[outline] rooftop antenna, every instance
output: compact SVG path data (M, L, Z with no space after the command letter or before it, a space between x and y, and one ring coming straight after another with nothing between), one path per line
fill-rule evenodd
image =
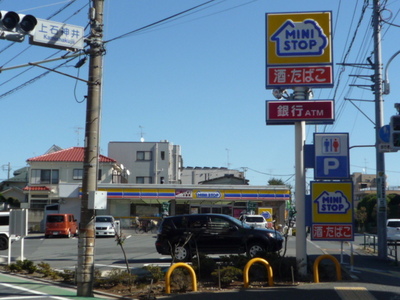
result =
M79 142L80 138L79 139L80 135L80 130L84 130L83 129L82 127L75 127L75 132L77 135L77 146L79 146Z
M227 148L225 149L227 152L227 168L230 169L229 153L229 151L231 150Z
M140 124L139 126L140 130L140 137L141 135L140 141L143 142L145 141L144 138L143 134L144 136L143 128Z

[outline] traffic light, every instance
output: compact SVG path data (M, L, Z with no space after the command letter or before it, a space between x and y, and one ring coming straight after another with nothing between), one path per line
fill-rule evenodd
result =
M390 145L392 150L400 150L400 115L393 115L390 120Z
M18 42L22 42L26 35L31 35L34 29L37 24L37 20L34 16L30 15L18 14L12 11L0 11L0 38L12 41Z

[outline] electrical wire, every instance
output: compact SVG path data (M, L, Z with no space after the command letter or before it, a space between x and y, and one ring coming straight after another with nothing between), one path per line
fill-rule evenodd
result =
M208 4L213 2L217 0L210 0L203 3L193 7L180 12L152 23L126 33L106 41L104 41L104 43L108 43L116 40L121 39L138 32L150 27L152 27L156 25L177 17L191 11Z
M51 71L48 70L41 74L24 83L9 91L0 95L0 100L5 97L10 95L31 84L44 77L48 75ZM77 58L74 57L70 59L53 68L53 70L55 70L63 66L73 60Z
M364 2L359 19L354 32L348 48L343 57L342 62L344 64L346 63L352 49L358 33L360 27L365 14L366 10L368 6L368 0L364 0ZM337 83L334 91L333 98L333 99L337 99L337 95L339 87L340 87L341 79L345 70L346 69L342 66L336 80ZM339 110L339 114L337 114L336 122L339 118L342 110ZM323 130L325 133L328 125L325 125ZM338 107L344 107L344 104L340 104L342 105Z

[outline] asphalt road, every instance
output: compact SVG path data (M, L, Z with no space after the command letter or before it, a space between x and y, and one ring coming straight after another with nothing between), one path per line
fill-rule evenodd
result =
M52 268L62 270L74 270L77 264L78 238L74 237L69 239L57 237L45 239L43 234L31 234L23 241L13 242L11 249L11 260L14 262L21 257L22 243L23 245L23 257L36 263L44 262L49 263ZM130 267L135 268L139 268L146 264L155 264L168 266L171 261L170 256L161 255L157 253L154 245L156 235L151 233L137 234L132 230L123 230L122 234L128 237L123 244ZM107 238L96 238L95 253L95 268L101 269L120 268L126 268L125 262L122 250L117 244L114 238L105 237ZM350 263L351 251L355 251L363 247L364 239L363 235L357 235L352 248L350 243L343 243L332 241L311 241L307 240L307 254L316 255L327 254L338 255L338 258L341 263ZM289 236L287 247L286 256L296 256L295 246L295 237ZM7 261L8 250L0 251L0 260ZM398 257L400 257L400 244L397 250ZM369 245L371 250L374 245Z
M191 293L183 295L171 295L170 299L183 300L193 300L206 297L212 300L225 300L228 296L231 300L252 299L259 297L273 299L288 299L292 298L308 300L313 299L335 300L360 299L366 300L381 299L400 300L400 267L395 265L392 261L386 262L378 261L374 255L366 255L362 250L364 241L362 236L357 236L353 247L348 243L325 241L315 242L307 241L307 253L311 258L324 254L331 254L338 258L344 267L353 277L355 281L349 281L312 284L303 284L296 286L277 286L264 289L245 289L234 293L230 292L206 293ZM54 269L75 269L77 261L77 238L56 238L44 239L43 235L35 234L24 238L24 257L36 263L43 262L49 263ZM131 237L125 240L124 247L131 268L139 268L146 264L153 264L169 266L171 259L167 256L162 256L157 253L154 246L155 234L134 234L128 230L123 232ZM126 267L122 251L113 238L98 238L95 244L95 267L101 270ZM25 291L21 288L25 283L15 283L9 278L0 277L1 290L0 295L7 295L6 291L11 294L24 296ZM22 242L14 242L11 249L12 261L20 259ZM286 256L295 256L295 237L289 237ZM0 251L0 258L7 261L7 251ZM20 290L14 292L7 290L16 286ZM64 296L69 299L66 292L57 293ZM43 283L38 283L38 288L43 289ZM350 259L352 251L354 258Z
M31 234L22 241L14 242L11 247L11 261L14 262L21 258L22 245L23 243L23 257L36 263L44 262L49 264L54 269L65 270L73 270L77 267L78 244L78 237L66 238L57 237L51 238L44 238L44 234ZM128 237L123 244L128 259L130 263L130 267L141 267L143 264L156 261L157 262L170 261L170 257L162 256L157 253L155 247L155 234L135 234L128 229L122 233ZM114 238L107 237L103 238L96 238L95 251L95 268L103 269L118 268L126 268L126 266L122 250L117 244ZM0 251L0 260L7 261L8 256L8 250Z

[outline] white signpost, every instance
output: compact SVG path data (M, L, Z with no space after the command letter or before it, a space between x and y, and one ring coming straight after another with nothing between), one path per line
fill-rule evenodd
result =
M30 44L35 45L49 47L53 48L62 49L80 50L84 48L84 27L57 22L46 20L41 19L37 19L37 24L34 31L33 35L30 39Z

